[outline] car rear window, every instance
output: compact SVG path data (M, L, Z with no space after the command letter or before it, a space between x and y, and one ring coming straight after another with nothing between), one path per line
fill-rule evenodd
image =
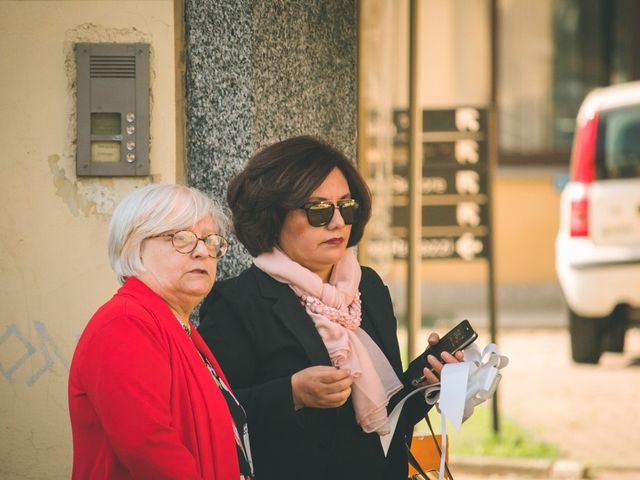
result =
M600 117L601 121L598 129L597 162L597 177L604 179L614 179L640 177L640 105L635 105L618 109L602 112Z

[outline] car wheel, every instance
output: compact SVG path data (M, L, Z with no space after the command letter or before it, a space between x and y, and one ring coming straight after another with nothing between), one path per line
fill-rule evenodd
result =
M603 346L603 351L622 353L624 350L624 343L627 327L629 314L628 309L623 306L618 306L612 313L603 326L604 327Z
M595 318L583 317L578 315L569 308L569 325L571 340L572 357L575 362L580 363L588 363L593 364L598 363L602 350L602 327L604 319L599 317Z

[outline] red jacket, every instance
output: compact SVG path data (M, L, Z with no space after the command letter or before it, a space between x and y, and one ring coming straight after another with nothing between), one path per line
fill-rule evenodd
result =
M78 342L71 365L69 383L69 404L74 448L73 479L103 478L108 479L193 479L238 480L240 476L231 417L226 402L196 348L203 353L226 382L215 359L194 328L190 340L165 302L143 283L130 277L112 299L100 308L90 320Z

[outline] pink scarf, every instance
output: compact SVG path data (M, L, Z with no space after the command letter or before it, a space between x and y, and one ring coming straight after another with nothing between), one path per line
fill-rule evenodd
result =
M381 435L389 434L389 425L386 408L390 397L402 388L402 384L397 377L385 355L376 344L360 326L361 318L360 294L358 288L361 276L361 269L351 248L345 254L333 268L329 283L324 283L320 277L291 259L277 247L270 252L254 257L254 262L257 267L278 281L289 284L301 301L312 320L326 347L333 365L350 369L353 377L352 398L357 422L366 433L375 432Z

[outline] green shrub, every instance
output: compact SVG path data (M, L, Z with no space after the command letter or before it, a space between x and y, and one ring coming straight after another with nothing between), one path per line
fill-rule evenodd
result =
M450 423L446 424L449 444L449 454L455 456L488 456L511 457L544 458L554 459L558 457L559 449L557 445L548 443L503 414L499 415L500 425L500 431L498 435L494 434L492 426L492 419L491 404L488 402L475 408L474 413L462 426L458 432ZM430 413L431 423L436 433L440 433L441 416L434 407ZM422 421L415 427L415 432L428 433L429 431L426 421Z

